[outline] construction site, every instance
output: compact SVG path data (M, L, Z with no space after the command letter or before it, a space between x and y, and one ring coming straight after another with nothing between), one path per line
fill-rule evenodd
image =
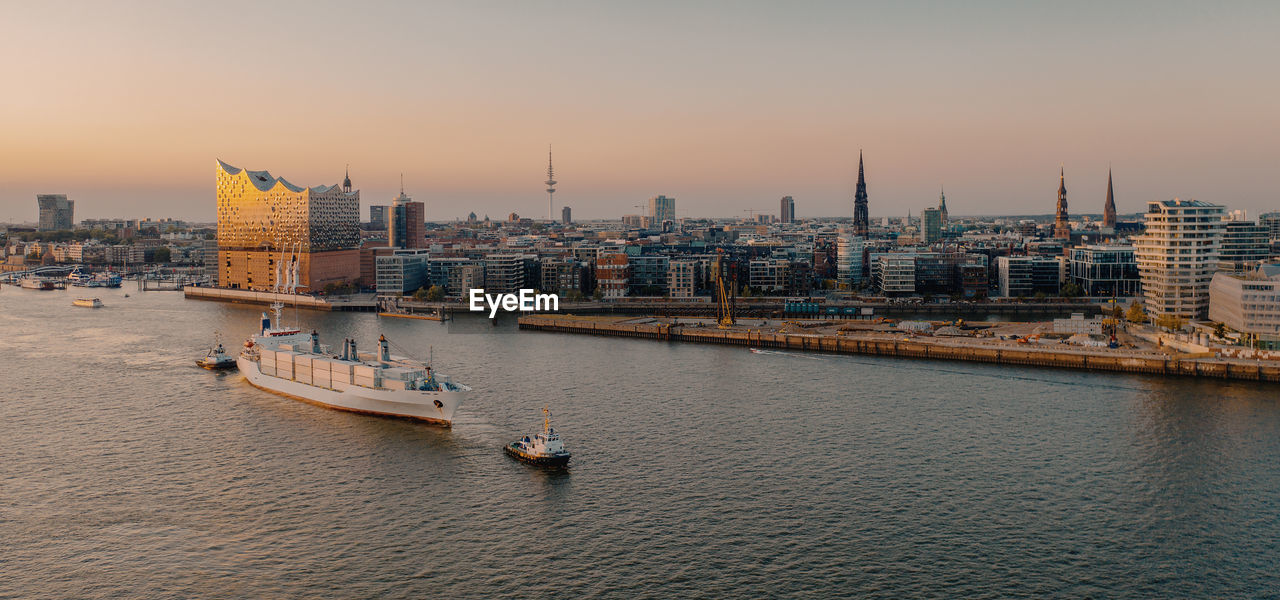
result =
M958 360L1013 365L1280 382L1280 357L1269 353L1220 353L1193 336L1166 334L1147 326L1125 324L1120 318L1102 315L1087 317L1082 313L1047 321L1008 322L951 320L902 320L882 317L869 319L797 319L739 318L736 312L735 282L725 275L730 272L718 256L712 266L715 289L715 318L664 316L615 316L556 314L527 315L519 318L520 329L689 342L737 345L753 349L782 349L947 360Z

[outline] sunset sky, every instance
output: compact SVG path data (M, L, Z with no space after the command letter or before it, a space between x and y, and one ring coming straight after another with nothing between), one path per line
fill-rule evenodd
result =
M579 219L618 217L658 193L677 197L678 217L733 216L750 209L777 213L779 196L793 195L798 216L851 216L858 150L866 153L871 216L900 215L934 205L943 183L952 215L1052 213L1060 163L1065 165L1071 212L1102 212L1108 163L1114 167L1118 211L1137 212L1150 200L1193 197L1256 213L1280 208L1280 3L892 2L451 2L6 2L0 41L0 222L36 220L36 193L68 193L76 202L76 218L151 217L214 220L214 159L311 185L339 183L346 163L365 205L390 202L403 172L408 195L426 202L429 221L479 214L545 217L546 145L555 145L556 212L567 203Z

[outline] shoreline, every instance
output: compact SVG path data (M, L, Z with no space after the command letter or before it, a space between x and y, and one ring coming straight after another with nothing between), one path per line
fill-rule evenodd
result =
M723 330L712 325L672 324L653 319L588 317L565 315L529 315L518 318L519 328L525 330L650 339L655 340L744 346L748 347L909 358L977 362L1008 365L1075 369L1080 370L1280 383L1280 362L1198 357L1154 356L1149 353L1114 351L1066 350L1032 347L1019 348L990 346L975 344L961 345L940 343L937 338L903 337L899 334L893 340L860 335L844 335L773 333L741 327Z

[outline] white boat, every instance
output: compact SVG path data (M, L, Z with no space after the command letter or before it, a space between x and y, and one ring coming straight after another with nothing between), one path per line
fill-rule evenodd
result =
M237 362L236 358L227 353L220 342L213 348L211 348L203 358L196 360L197 365L209 370L222 370L237 368Z
M20 280L20 287L25 289L46 290L52 290L57 288L53 281L37 276L32 275L24 277Z
M504 447L504 451L508 454L519 460L533 464L548 466L563 466L570 460L571 454L565 448L559 434L550 425L551 414L548 407L544 407L544 425L543 432L531 436L527 435Z
M307 335L296 328L280 327L280 303L272 305L276 325L264 312L259 334L250 337L237 360L237 365L248 382L256 387L288 397L331 408L367 414L411 418L450 427L456 411L470 388L433 371L431 365L405 357L391 355L388 340L380 336L376 355L358 353L355 339L344 340L341 353L333 353L328 345L321 344L316 330Z
M100 308L104 306L100 299L96 298L78 298L72 301L74 306L93 308Z

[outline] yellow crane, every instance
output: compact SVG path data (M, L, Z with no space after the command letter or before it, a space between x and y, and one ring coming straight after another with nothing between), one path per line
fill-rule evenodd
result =
M736 324L735 313L736 287L736 272L731 276L725 272L733 264L724 259L723 250L718 250L718 253L712 264L712 277L715 283L717 306L717 320L719 329L726 329Z

